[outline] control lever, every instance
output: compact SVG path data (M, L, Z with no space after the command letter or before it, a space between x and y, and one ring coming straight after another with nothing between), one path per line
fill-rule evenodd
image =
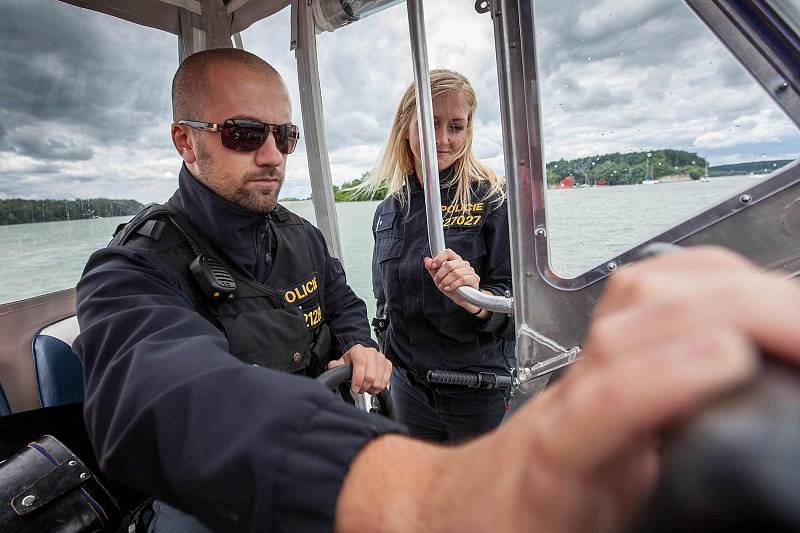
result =
M669 436L663 459L661 475L653 493L633 531L653 533L681 531L702 531L707 533L730 531L800 532L800 370L773 359L767 359L756 380L723 398L677 429Z

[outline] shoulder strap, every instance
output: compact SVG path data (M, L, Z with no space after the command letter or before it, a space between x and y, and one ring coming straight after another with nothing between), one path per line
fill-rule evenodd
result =
M164 222L156 219L160 216L169 216L170 212L164 205L158 204L151 204L143 209L128 222L117 227L110 245L124 245L133 235L140 234L157 241L161 237L164 227Z
M196 230L189 220L182 213L167 203L165 208L168 213L168 218L172 223L184 236L195 254L203 255L217 263L216 265L235 280L237 297L251 297L267 294L274 296L279 295L275 290L250 280L237 266L229 262L225 256L217 250L215 246Z

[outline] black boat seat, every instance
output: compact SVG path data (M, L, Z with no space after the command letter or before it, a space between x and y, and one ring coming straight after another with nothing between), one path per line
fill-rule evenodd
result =
M82 371L82 366L78 358L71 349L71 344L78 332L78 324L74 316L42 329L33 339L32 347L34 371L38 397L42 407L49 407L82 401L84 397L84 389Z
M71 317L41 329L34 337L32 345L35 378L38 396L42 407L50 407L84 401L84 388L81 361L71 349L72 342L80 331L76 317ZM157 499L153 505L157 514L158 532L175 532L212 533L195 518Z

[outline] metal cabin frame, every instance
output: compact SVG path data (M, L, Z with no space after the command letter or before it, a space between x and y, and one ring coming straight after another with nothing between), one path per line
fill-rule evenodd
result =
M515 312L518 357L524 392L531 395L543 387L550 372L575 360L606 275L634 259L646 242L572 279L561 278L550 269L544 196L546 187L544 168L533 0L477 0L475 8L492 16L495 36L505 162L508 187L514 290L513 300L476 294L465 295L483 307ZM178 35L180 57L210 47L232 47L231 38L255 22L292 4L293 47L296 51L304 128L317 222L334 256L342 257L322 115L313 7L318 0L142 0L123 2L106 0L61 0L68 3ZM648 241L676 242L687 245L712 243L730 247L768 268L785 270L792 275L800 274L800 163L794 162L748 190L710 208ZM777 0L684 0L795 122L800 126L800 41L797 28L783 20ZM37 407L30 357L30 341L42 326L74 314L74 289L0 305L0 376L14 411ZM421 0L407 0L412 49L414 53L423 155L429 175L424 178L430 225L429 234L433 250L444 243L438 199L438 173L432 172L436 149L431 150L432 118Z
M731 248L770 268L781 268L796 274L800 269L800 213L795 202L800 180L800 161L776 171L771 178L701 213L573 279L561 278L550 268L544 195L546 186L533 0L478 0L477 11L490 13L494 24L510 224L514 294L513 309L516 318L518 375L524 385L523 394L535 394L546 385L549 373L577 360L591 314L599 297L605 277L638 256L646 246L655 242L679 243L684 245L717 244ZM795 124L800 127L800 35L778 15L774 1L686 0L687 4L777 102ZM418 111L430 241L433 254L444 248L435 153L422 8L416 0L407 0L418 100ZM503 312L511 302L482 301L465 290L461 295L476 305ZM780 228L784 231L763 232L764 227Z
M527 381L526 392L535 393L545 385L548 373L574 361L586 334L592 310L601 292L604 278L639 255L643 248L653 242L679 243L683 245L716 244L728 247L769 268L781 268L795 275L800 269L800 210L797 205L800 162L795 162L779 170L763 182L710 208L678 225L573 279L562 279L550 269L544 198L546 184L544 168L541 115L534 26L535 15L532 0L492 0L490 7L495 26L506 167L509 184L509 206L520 380ZM800 48L797 31L782 20L767 1L686 0L686 2L783 109L794 123L800 126Z

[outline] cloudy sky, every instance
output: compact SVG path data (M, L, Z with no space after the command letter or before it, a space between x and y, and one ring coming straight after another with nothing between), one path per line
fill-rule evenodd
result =
M795 127L682 3L676 0L538 0L535 4L547 161L612 152L671 148L695 151L715 165L764 159L788 159L800 156L800 138ZM169 138L170 111L169 84L177 63L177 37L51 0L0 0L4 12L0 31L0 198L56 198L95 197L134 198L144 202L165 200L176 186L179 161ZM348 27L318 36L326 131L334 183L349 180L370 169L379 154L401 92L413 78L405 7L402 3ZM456 68L472 81L479 98L474 144L478 157L503 174L503 162L491 17L474 12L474 0L428 0L425 4L430 66ZM289 8L243 31L244 46L271 62L285 75L294 103L294 121L301 123L294 54L287 49L290 38ZM302 142L289 161L283 196L307 196L310 192L305 148Z

